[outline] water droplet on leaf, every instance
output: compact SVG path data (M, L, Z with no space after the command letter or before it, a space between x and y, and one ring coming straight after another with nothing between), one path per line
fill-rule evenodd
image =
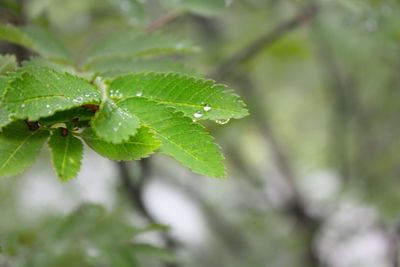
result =
M218 120L214 121L218 124L222 124L221 125L227 124L230 120L231 119L224 119L222 120Z
M198 119L202 117L203 115L200 111L196 111L193 116L194 116L195 119Z
M206 103L203 107L203 109L206 113L207 112L211 110L211 106L207 104Z
M140 91L136 93L137 98L138 97L140 97L144 94Z

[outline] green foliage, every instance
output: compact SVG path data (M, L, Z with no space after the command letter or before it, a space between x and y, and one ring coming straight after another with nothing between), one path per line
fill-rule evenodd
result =
M108 142L115 143L120 143L128 140L131 136L135 135L137 130L140 126L138 118L128 110L116 103L112 100L106 99L101 105L99 110L94 117L92 121L91 125L98 136Z
M139 266L139 257L154 257L174 261L173 257L166 251L156 247L136 241L137 236L144 232L154 232L163 229L155 225L144 228L137 228L123 220L118 212L108 213L102 206L86 204L80 207L66 217L52 217L37 226L38 230L32 226L28 228L16 229L8 235L2 236L4 248L3 257L10 264L23 267L30 267L34 266L49 267L85 266L92 267L104 265L108 266L129 267ZM104 237L107 232L107 238Z
M35 26L28 26L24 28L17 27L9 24L0 24L0 40L4 40L13 43L17 44L38 53L45 58L66 61L70 60L70 56L68 52L64 46L57 39L53 34L45 29Z
M153 135L148 128L143 127L138 129L137 133L128 140L121 143L115 144L107 142L96 135L91 128L87 128L82 134L81 136L84 140L91 148L101 155L113 160L121 161L122 160L126 161L131 160L137 160L148 156L158 149L160 145L160 141L154 137L154 133Z
M24 122L18 121L7 126L0 134L0 176L12 176L20 173L32 164L37 157L42 147L46 141L49 135L47 131L35 129L30 129Z
M3 98L7 88L9 79L7 78L9 77L1 76L0 77L0 130L5 126L11 122L10 113L5 107L3 102Z
M162 73L140 73L120 77L115 79L110 86L110 95L114 95L118 99L125 99L139 94L144 97L151 99L159 103L170 106L190 117L200 120L200 119L223 120L234 118L242 118L248 114L243 103L237 96L225 90L225 85L215 84L215 81L200 79L180 74Z
M20 143L24 143L28 135L51 136L49 142L54 168L61 181L67 181L78 174L83 151L82 140L98 153L113 160L136 160L148 156L157 151L172 157L195 172L208 176L217 177L225 177L223 157L213 139L198 121L208 119L220 122L226 122L233 118L238 119L248 114L243 102L233 93L213 81L194 77L184 73L192 73L181 64L171 60L167 56L197 51L197 48L186 41L180 41L170 36L127 31L116 33L91 47L82 58L83 67L79 68L64 63L73 61L61 44L43 29L32 26L21 28L9 25L1 25L1 38L10 42L18 44L39 53L42 57L25 62L21 68L16 68L15 59L11 57L3 57L5 71L0 78L0 128L16 121L26 120L28 126L35 129L23 128L25 135L16 136L15 146L8 147L8 158L3 159L3 175L12 175L20 172L33 162L10 165L14 156L12 149ZM9 137L9 129L3 131L4 138ZM37 152L36 145L32 151ZM42 144L46 139L40 139Z
M201 125L192 122L192 119L186 117L181 113L176 112L174 109L143 97L133 97L122 100L120 105L124 107L138 117L142 124L148 127L155 132L156 136L161 142L160 152L173 157L194 171L201 174L214 177L225 177L223 161L223 157L218 150L212 139Z
M10 89L5 93L4 100L8 109L12 114L16 118L22 119L37 120L42 117L47 117L52 115L57 111L65 110L87 104L98 104L101 98L100 92L92 85L80 78L66 73L62 73L48 68L31 66L21 70L20 74L10 82Z
M52 156L52 162L56 172L58 176L62 181L66 181L76 176L80 169L82 156L83 156L83 145L80 139L76 138L72 134L68 134L68 128L58 128L57 130L53 131L51 136L49 142L48 142Z

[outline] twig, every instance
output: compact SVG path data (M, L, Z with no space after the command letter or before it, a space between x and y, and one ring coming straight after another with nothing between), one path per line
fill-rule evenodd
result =
M146 32L149 33L155 32L156 31L161 28L170 23L179 17L182 13L183 12L173 12L175 13L170 13L163 16L159 18L154 21L146 28Z
M274 160L282 176L286 181L292 193L292 199L284 211L289 216L295 220L297 226L302 232L306 234L306 244L307 252L305 259L309 266L320 266L322 265L314 248L314 237L320 226L323 222L319 218L315 218L308 214L305 202L297 187L295 174L288 156L286 155L285 151L271 127L268 118L265 113L253 113L253 119L271 148ZM294 18L280 24L270 32L262 36L232 56L223 61L215 71L210 75L215 78L219 79L234 78L248 97L246 102L256 110L263 110L263 104L255 94L254 86L249 76L243 73L238 74L234 72L238 67L255 57L263 50L278 40L287 33L309 21L317 14L318 9L316 5L309 5L301 10Z
M266 47L272 44L278 40L290 31L305 23L310 21L317 13L318 9L316 5L309 5L301 10L295 17L291 19L280 24L271 31L260 37L254 41L232 56L223 61L211 76L221 80L234 70L237 66L247 62L256 56Z
M150 167L148 159L143 159L140 161L141 167L141 172L140 176L136 182L134 182L126 162L117 162L117 166L119 171L119 177L123 186L123 188L127 195L133 207L139 211L142 216L146 219L152 224L160 224L156 218L150 213L143 199L143 191L145 184L147 178L151 177L150 172L151 167ZM162 233L162 237L165 243L166 247L169 251L174 252L178 247L179 243L170 234L166 233ZM168 262L164 262L164 267L180 267L177 263Z

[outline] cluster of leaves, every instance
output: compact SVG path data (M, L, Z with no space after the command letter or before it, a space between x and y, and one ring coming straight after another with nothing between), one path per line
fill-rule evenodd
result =
M208 176L221 177L225 175L222 155L211 137L199 121L209 119L223 124L233 118L240 118L247 115L247 111L242 101L233 93L213 81L185 74L183 65L163 59L166 55L188 53L197 49L188 42L175 40L169 36L127 32L117 34L97 43L89 49L81 63L76 64L61 42L57 41L50 33L38 27L20 28L9 25L0 25L0 38L25 47L39 54L41 58L33 58L18 68L12 56L2 56L0 63L0 102L0 176L11 176L19 173L31 165L45 143L49 145L55 170L61 180L66 181L76 176L80 168L83 151L83 141L96 152L113 160L138 160L158 151L174 158L195 172Z
M113 266L128 267L140 266L140 261L149 257L153 257L167 261L175 261L173 255L157 247L137 241L138 235L149 232L166 231L166 227L159 225L154 225L144 228L137 228L121 219L120 214L113 213L109 214L101 206L90 204L85 204L66 217L51 217L39 224L40 229L33 227L13 230L1 238L0 265L10 263L14 266L29 267L38 266L42 267L51 266Z

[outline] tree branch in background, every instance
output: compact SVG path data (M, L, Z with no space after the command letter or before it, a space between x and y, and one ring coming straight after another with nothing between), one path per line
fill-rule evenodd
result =
M232 56L224 60L214 72L211 76L217 79L223 79L239 65L247 62L258 55L265 47L269 46L289 32L306 23L310 21L318 12L318 7L315 5L310 5L299 11L299 13L295 17L278 25L271 31L260 37L241 50L236 53Z
M151 175L151 167L147 158L140 161L141 169L140 176L138 176L135 183L133 178L127 162L117 162L117 166L119 171L119 177L123 188L132 205L149 223L154 224L161 224L149 211L143 199L144 189L145 183L150 179ZM167 250L174 252L178 247L179 243L168 233L162 233L162 237L164 241ZM179 267L178 263L164 262L164 267Z
M267 149L272 151L274 161L282 177L288 185L292 193L292 197L284 212L296 222L296 227L304 234L307 251L303 261L309 266L323 266L314 248L314 240L318 230L323 222L318 218L313 217L308 213L306 205L296 183L296 175L288 156L286 152L270 124L268 116L263 108L263 104L255 93L255 89L252 80L247 74L235 72L240 66L257 56L260 52L274 43L291 31L314 18L318 12L317 5L309 5L301 10L294 18L280 24L270 32L262 36L232 56L223 61L219 66L211 75L214 79L233 79L239 86L242 90L243 96L248 104L254 108L252 109L257 111L251 114L257 126L269 145Z
M183 12L176 12L172 13L169 13L159 18L154 21L146 28L146 32L148 33L152 33L156 31L170 23L177 19L179 16L183 14Z

